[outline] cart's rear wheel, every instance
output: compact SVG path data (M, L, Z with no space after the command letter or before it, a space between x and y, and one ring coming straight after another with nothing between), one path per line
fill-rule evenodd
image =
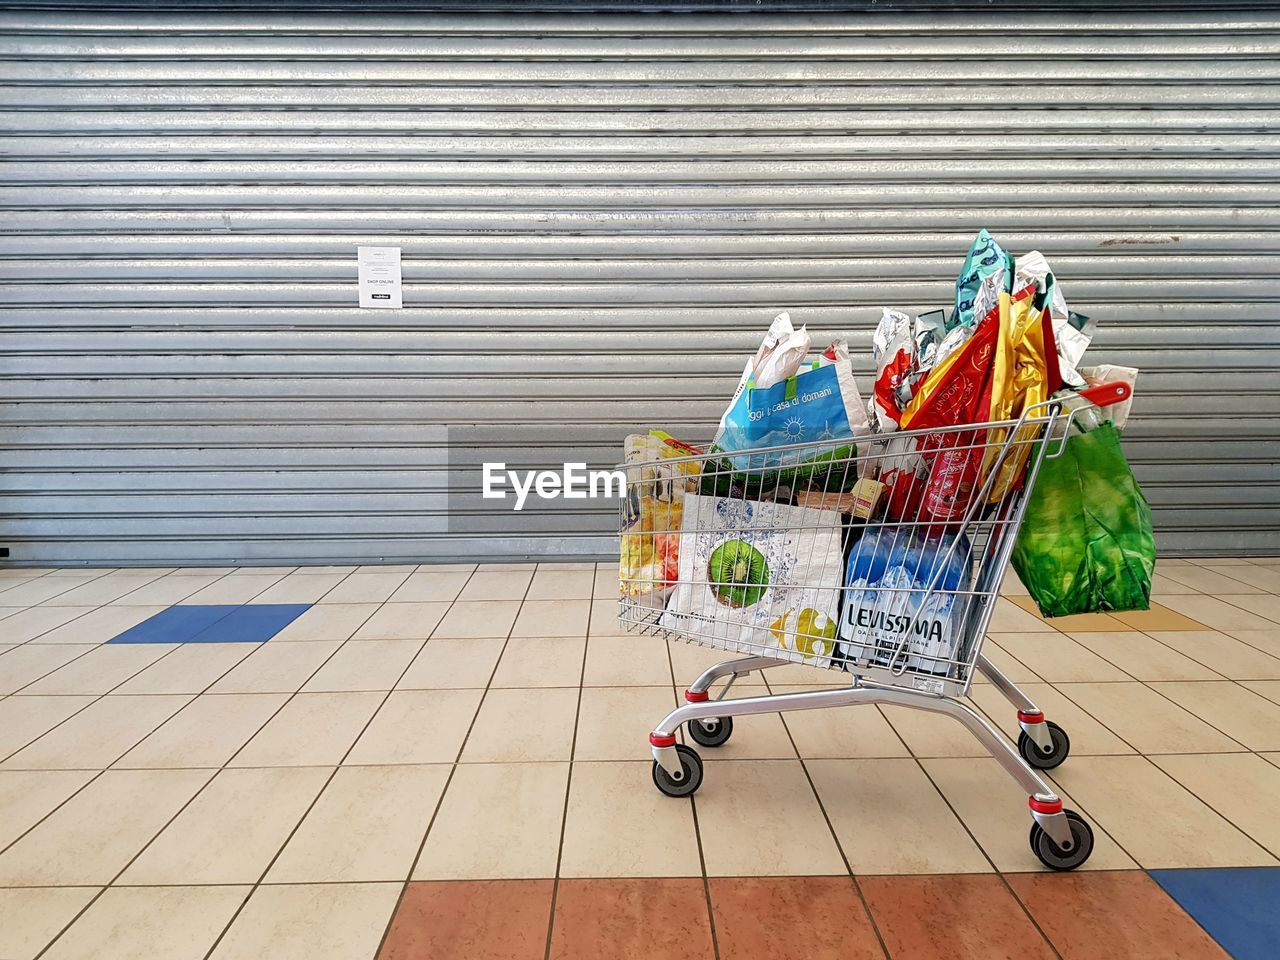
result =
M703 768L702 762L696 751L684 744L677 744L674 748L681 763L681 775L677 778L672 776L655 760L653 764L653 779L660 792L670 797L680 798L690 796L696 792L702 782Z
M1053 870L1060 871L1072 870L1081 865L1088 859L1092 851L1094 842L1093 833L1088 823L1076 812L1069 810L1063 811L1069 823L1075 847L1068 851L1063 851L1043 829L1039 824L1033 822L1029 839L1033 851L1043 864Z
M1019 736L1018 745L1019 751L1028 764L1035 768L1044 770L1056 768L1066 760L1070 750L1070 740L1066 732L1058 725L1051 721L1045 721L1050 734L1052 746L1049 752L1044 752L1025 730Z
M697 743L705 747L719 747L729 740L733 731L733 722L731 716L706 720L696 720L688 722L688 731L692 739Z

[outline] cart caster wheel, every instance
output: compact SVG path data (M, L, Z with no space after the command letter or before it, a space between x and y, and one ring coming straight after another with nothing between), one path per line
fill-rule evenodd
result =
M677 744L674 748L681 762L682 774L679 779L673 777L655 760L653 764L653 779L660 792L670 797L680 798L690 796L696 792L701 783L703 772L702 762L696 751L682 744Z
M1050 734L1052 743L1052 749L1047 753L1041 750L1038 744L1024 731L1019 735L1018 744L1019 752L1029 765L1035 768L1045 770L1056 768L1066 760L1070 750L1070 740L1066 732L1053 721L1045 721Z
M733 731L733 724L731 716L703 721L695 720L688 723L687 727L690 737L697 743L705 747L719 747L729 740Z
M1063 811L1068 820L1075 845L1073 849L1063 852L1039 824L1033 822L1030 834L1030 844L1034 853L1043 864L1053 870L1060 871L1072 870L1084 863L1091 856L1094 840L1093 833L1088 823L1076 812L1069 810Z

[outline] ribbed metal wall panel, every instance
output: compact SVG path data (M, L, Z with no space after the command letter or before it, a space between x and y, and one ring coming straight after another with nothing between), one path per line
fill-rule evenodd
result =
M102 14L67 11L0 14L0 535L16 562L144 562L602 555L614 548L609 505L458 517L468 500L449 496L448 440L502 456L515 424L545 462L615 460L624 433L653 425L705 439L767 321L781 308L814 329L848 334L865 376L869 334L882 304L917 310L944 304L971 234L986 225L1013 251L1039 248L1052 260L1072 305L1102 323L1090 359L1141 366L1140 399L1126 440L1167 552L1280 551L1280 18L1172 12L1147 16L860 16L274 16L245 13ZM376 313L353 307L356 244L403 246L406 309Z

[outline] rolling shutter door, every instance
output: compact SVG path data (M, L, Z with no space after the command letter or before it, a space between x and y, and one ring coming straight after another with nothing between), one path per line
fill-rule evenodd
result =
M539 17L60 13L0 14L0 516L12 561L130 563L605 555L616 549L613 505L577 501L501 514L449 482L461 457L614 463L626 432L658 425L690 440L707 439L747 354L780 308L816 331L847 334L866 380L869 333L883 304L916 311L945 304L968 240L983 225L1017 253L1038 247L1054 265L1071 305L1102 324L1089 359L1140 366L1140 394L1126 446L1152 503L1164 552L1275 551L1280 520L1277 414L1280 410L1279 22L1172 14L1114 19L1026 16L998 31L977 17ZM394 244L404 248L404 310L363 312L355 307L356 245Z

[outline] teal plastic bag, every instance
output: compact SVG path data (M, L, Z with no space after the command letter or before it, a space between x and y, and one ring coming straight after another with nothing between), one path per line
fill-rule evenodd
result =
M1069 437L1061 456L1043 460L1012 555L1013 566L1045 618L1083 613L1148 609L1155 558L1155 544L1149 506L1121 450L1119 432L1107 421L1087 433ZM1051 449L1060 441L1050 440Z

